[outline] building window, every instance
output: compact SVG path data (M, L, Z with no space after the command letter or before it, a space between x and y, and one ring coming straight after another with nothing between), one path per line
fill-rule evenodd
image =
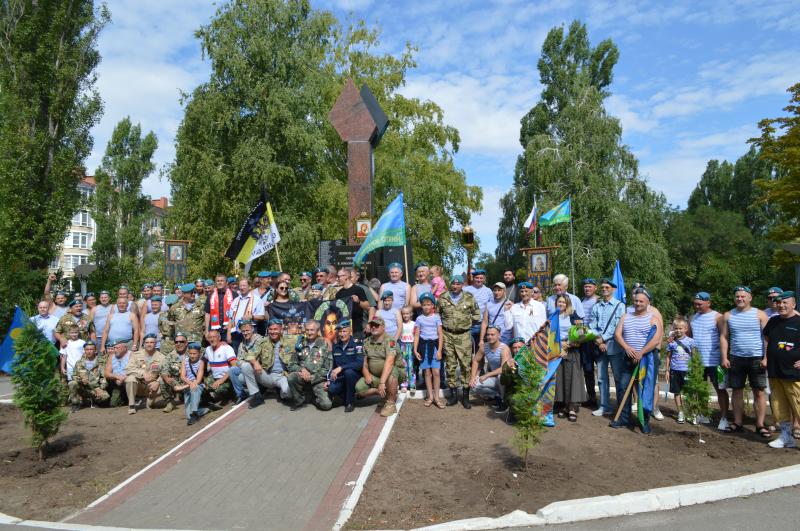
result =
M88 233L71 232L72 248L90 249L92 245L92 235Z
M51 268L49 269L55 269L57 270L60 266L60 257L55 257L51 262L49 267Z
M89 188L79 187L79 191L81 195L82 200L87 201L91 199L93 197L94 193L94 189Z
M92 224L92 220L90 215L88 211L79 211L73 216L72 223L73 225L90 227Z
M88 256L82 255L65 255L65 270L72 271L79 265L88 263Z

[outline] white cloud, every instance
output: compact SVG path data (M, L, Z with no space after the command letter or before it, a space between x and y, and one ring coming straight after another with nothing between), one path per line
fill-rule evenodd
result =
M641 166L641 174L647 177L648 182L653 189L663 192L670 203L674 205L684 207L691 193L703 172L709 159L701 156L688 157L681 153L673 154L650 162Z
M508 190L498 186L490 185L483 187L483 209L481 213L473 217L472 222L472 226L479 238L481 243L481 252L494 253L497 246L497 236L498 224L502 214L500 207L500 199L506 194Z
M657 126L657 122L655 119L647 117L647 113L639 110L640 104L636 102L632 99L620 94L614 94L606 99L605 106L609 114L619 119L624 132L640 132L645 133L650 131Z

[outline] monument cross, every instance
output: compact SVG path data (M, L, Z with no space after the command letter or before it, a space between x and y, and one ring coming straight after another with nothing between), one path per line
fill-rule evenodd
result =
M374 168L373 153L388 125L388 118L365 83L359 92L352 79L348 79L328 116L330 121L342 140L347 143L348 195L348 244L357 245L355 221L362 212L366 212L370 217L374 217Z

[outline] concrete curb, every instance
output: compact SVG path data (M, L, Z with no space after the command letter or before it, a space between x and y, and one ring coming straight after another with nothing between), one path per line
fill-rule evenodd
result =
M800 464L735 478L652 489L615 495L554 502L541 509L534 515L521 511L516 511L497 518L482 517L460 520L419 528L414 531L449 531L487 529L498 529L511 527L552 525L666 510L727 499L748 496L800 484Z
M333 530L338 531L345 525L351 516L358 502L370 473L382 451L405 401L407 395L401 394L396 404L397 412L387 419L366 461L363 466L352 492L345 502L334 525Z
M22 520L0 513L0 524L25 526L30 527L76 531L170 531L165 529L155 529L127 528L103 526L96 526L84 524L53 522L30 520Z

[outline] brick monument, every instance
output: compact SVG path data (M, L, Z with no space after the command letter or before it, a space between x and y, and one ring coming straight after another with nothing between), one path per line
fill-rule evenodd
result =
M342 140L347 143L348 195L348 245L357 245L355 221L362 213L366 213L371 219L374 215L374 166L373 153L388 125L388 118L365 83L359 92L352 79L348 79L328 116L330 121Z

